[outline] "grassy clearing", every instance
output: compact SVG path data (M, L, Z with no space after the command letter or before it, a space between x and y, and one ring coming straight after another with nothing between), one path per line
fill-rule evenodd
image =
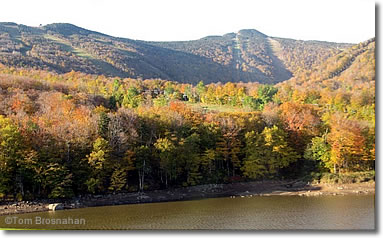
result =
M197 110L205 110L208 112L248 112L250 111L244 108L227 105L219 105L213 104L197 103L193 103L187 102L186 104L190 106L192 109Z
M120 71L108 63L96 58L92 55L86 51L80 48L72 47L69 41L59 38L55 36L47 34L43 36L47 39L54 41L62 46L63 50L74 53L76 56L88 59L89 60L95 65L99 67L100 67L103 72L109 72L115 75L119 75L120 77L124 77L125 75Z
M44 37L45 38L49 40L55 41L57 43L63 44L71 48L72 48L69 42L66 41L53 35L45 34Z
M91 59L95 58L90 54L87 52L83 50L78 48L74 48L74 50L72 52L76 55L80 57Z
M94 59L94 57L83 49L77 48L71 46L70 42L52 35L47 34L43 36L45 37L45 38L56 42L56 43L60 44L65 51L68 51L73 53L77 56L89 59Z
M269 37L270 38L267 38L272 50L275 55L278 55L283 51L281 46L279 42L278 41L273 39Z

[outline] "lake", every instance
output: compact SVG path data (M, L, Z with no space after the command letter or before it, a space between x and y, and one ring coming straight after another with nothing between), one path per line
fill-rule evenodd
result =
M59 211L0 216L0 227L16 228L59 229L252 229L256 230L275 229L332 229L342 230L355 229L375 229L375 195L348 195L346 196L328 196L310 197L288 196L278 196L223 198L173 202L96 207ZM6 222L12 224L6 226Z

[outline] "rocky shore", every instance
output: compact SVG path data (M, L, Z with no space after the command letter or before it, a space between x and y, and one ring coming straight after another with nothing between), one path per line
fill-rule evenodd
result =
M162 190L146 191L142 193L125 193L101 195L87 195L68 200L47 200L15 202L0 203L0 215L4 215L67 209L102 206L130 204L175 201L222 197L238 197L271 196L277 195L288 196L321 196L350 195L375 194L375 182L370 182L346 184L311 184L300 181L263 181L261 182L248 182L228 184L212 184Z

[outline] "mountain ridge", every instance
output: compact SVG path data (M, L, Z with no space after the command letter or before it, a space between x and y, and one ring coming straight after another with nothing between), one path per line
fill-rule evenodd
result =
M197 40L183 41L163 41L159 42L136 40L112 36L98 32L85 29L69 23L54 23L38 27L32 27L9 22L1 22L0 27L0 63L14 67L27 67L54 71L58 73L65 73L73 70L91 74L120 77L143 78L158 78L175 81L195 84L202 80L207 83L214 82L256 82L273 84L288 80L298 73L302 68L306 69L318 65L326 59L339 53L354 44L313 41L301 41L269 36L254 29L242 29L235 33L227 33L221 36L207 36ZM275 51L270 41L276 41L280 46L280 52Z
M325 60L323 63L312 69L304 71L296 75L288 81L282 82L280 83L281 85L286 84L294 85L294 87L326 88L337 89L341 87L355 87L355 85L370 84L375 85L375 37L351 47L342 52Z

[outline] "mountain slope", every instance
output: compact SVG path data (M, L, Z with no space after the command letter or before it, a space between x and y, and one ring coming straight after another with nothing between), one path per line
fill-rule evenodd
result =
M298 74L291 79L281 83L282 84L288 84L296 86L300 86L314 88L329 88L332 90L343 89L347 90L351 87L357 87L364 84L371 85L372 90L375 83L375 38L371 39L349 48L336 55L329 58L319 65L312 69L304 71Z
M273 84L287 80L303 70L317 65L324 60L340 52L351 45L325 42L303 41L271 37L255 30L242 30L236 33L229 33L222 36L209 36L198 40L178 42L146 42L114 37L75 26L71 24L57 23L39 27L30 27L13 23L0 23L0 63L9 66L42 69L63 73L73 70L91 74L122 77L143 78L158 78L195 84L202 79L205 83L218 82L257 82Z

